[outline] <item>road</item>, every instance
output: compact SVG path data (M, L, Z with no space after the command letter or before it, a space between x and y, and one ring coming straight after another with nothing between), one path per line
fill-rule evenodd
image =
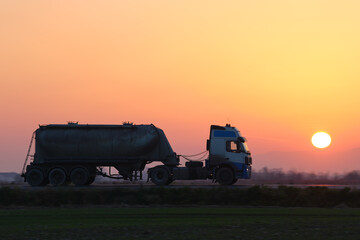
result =
M342 189L348 187L352 189L360 189L360 185L348 185L340 184L342 185L334 184L287 184L247 183L237 183L233 185L229 186L221 186L217 183L213 183L210 181L177 181L169 185L160 187L173 188L216 188L220 187L233 188L246 189L258 185L266 186L272 188L276 188L280 186L296 187L300 188L304 188L312 186L315 187L326 187L332 189ZM140 188L148 188L159 187L157 186L150 182L141 181L135 182L113 181L115 182L101 182L103 183L96 182L89 186L83 187L76 187L72 185L64 186L60 187L56 187L56 189L67 189L71 188L76 189L96 189L105 188L109 189L116 188L131 188L135 189ZM16 184L0 184L0 187L5 187L25 189L32 190L48 188L55 188L49 185L42 187L32 187L25 183L18 183Z

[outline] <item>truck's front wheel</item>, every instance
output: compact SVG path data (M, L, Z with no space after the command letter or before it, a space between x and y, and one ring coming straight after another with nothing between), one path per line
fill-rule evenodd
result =
M221 185L232 185L234 183L234 179L235 179L233 171L229 168L227 167L223 167L218 170L216 174L216 178L217 182Z
M170 177L169 173L167 169L163 167L155 167L151 172L151 180L154 184L159 185L166 185L170 183Z

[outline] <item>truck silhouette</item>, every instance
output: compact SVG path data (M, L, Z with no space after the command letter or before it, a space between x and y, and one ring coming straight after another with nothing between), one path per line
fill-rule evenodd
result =
M149 163L160 163L148 169L148 179L157 185L166 185L176 180L212 179L222 185L232 185L239 179L247 179L251 177L251 169L252 159L244 138L236 128L229 125L223 126L212 125L210 129L210 136L207 143L208 158L203 161L187 161L184 167L180 167L179 155L174 152L163 131L153 125L136 125L128 123L121 125L95 125L71 123L67 124L59 124L41 125L33 134L23 169L22 176L31 186L42 186L48 184L55 186L60 186L70 182L77 186L91 185L97 175L113 178L133 180L142 179L142 172ZM109 172L113 166L118 172L115 177L112 173L105 173L103 169L109 167ZM30 155L32 143L35 138L35 155ZM26 166L29 157L32 157L32 162Z

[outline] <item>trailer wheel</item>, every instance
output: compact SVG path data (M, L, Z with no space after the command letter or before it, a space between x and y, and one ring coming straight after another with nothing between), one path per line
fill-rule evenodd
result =
M36 168L34 168L30 170L26 173L26 181L32 186L40 186L44 185L45 181L45 178L43 173L40 169Z
M233 171L229 168L227 167L223 167L218 170L216 174L216 178L217 182L221 185L232 185L234 183L234 179L235 179Z
M51 170L48 176L50 184L54 186L60 186L65 184L66 182L66 174L64 170L60 168L55 168Z
M170 178L169 173L167 169L163 167L155 167L151 172L151 180L154 184L159 185L165 185L169 184L169 180Z
M87 184L89 181L89 173L86 168L81 167L77 167L71 171L70 178L72 183L76 186L82 186L87 185Z

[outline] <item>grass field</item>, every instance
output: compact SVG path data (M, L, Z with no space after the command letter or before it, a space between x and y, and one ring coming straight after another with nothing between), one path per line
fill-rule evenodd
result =
M32 208L16 209L0 209L0 236L2 240L7 239L112 239L228 239L343 239L359 239L360 233L360 209L292 208L264 208L206 207L194 208L196 207L180 208L135 207L130 208L50 208L36 209Z

